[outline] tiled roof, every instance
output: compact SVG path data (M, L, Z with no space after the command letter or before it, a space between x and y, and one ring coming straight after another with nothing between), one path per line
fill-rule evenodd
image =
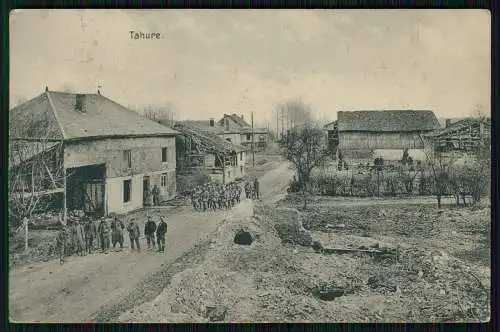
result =
M382 132L394 132L417 131L432 131L440 128L440 124L432 111L422 110L386 110L382 111L376 110L371 111L362 111L338 112L338 128L339 132L346 131L359 131Z
M41 95L11 110L9 114L10 136L15 137L27 136L37 138L42 135L46 135L42 125L45 121L54 133L52 136L66 140L119 136L123 137L158 136L175 135L177 132L156 122L146 118L135 112L130 110L100 94L80 94L46 91ZM77 110L76 105L77 95L82 97L82 110ZM34 122L33 118L44 120Z

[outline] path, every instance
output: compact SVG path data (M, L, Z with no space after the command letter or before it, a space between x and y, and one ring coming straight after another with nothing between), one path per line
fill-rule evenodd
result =
M144 250L140 253L130 252L126 247L123 252L113 252L107 255L101 254L70 258L63 266L57 261L37 264L27 268L10 270L9 281L10 320L17 322L89 322L92 314L129 294L139 282L193 248L195 244L216 230L218 224L225 218L247 216L252 214L251 204L241 204L229 211L195 212L187 207L169 216L169 226L165 253L161 254ZM284 192L293 171L284 163L266 173L260 180L263 199L275 201L274 195Z

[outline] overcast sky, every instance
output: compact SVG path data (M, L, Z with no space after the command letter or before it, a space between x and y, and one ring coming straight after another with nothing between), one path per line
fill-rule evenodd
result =
M96 93L98 84L103 86L101 93L122 104L140 109L148 105L169 105L175 110L177 118L205 119L235 112L248 116L253 110L257 121L266 118L275 125L275 104L298 97L310 105L317 115L333 121L338 110L363 109L431 109L440 117L459 117L471 115L478 104L488 113L490 109L490 15L488 11L472 10L153 10L20 10L10 13L10 97L13 105L42 93L46 85L52 90L69 90ZM131 40L129 30L161 33L161 40Z

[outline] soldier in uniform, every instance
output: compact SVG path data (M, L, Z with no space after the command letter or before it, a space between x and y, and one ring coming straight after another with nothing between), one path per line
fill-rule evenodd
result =
M164 252L165 246L165 237L167 230L167 225L163 216L160 217L160 222L156 230L156 234L158 246L158 252Z
M140 250L140 242L139 244L140 230L138 225L135 221L135 218L132 218L129 223L127 230L128 230L131 244L131 249L134 250L136 246L139 252Z
M58 249L59 253L60 263L63 264L65 256L67 255L69 235L66 226L64 225L59 232L56 239L56 246Z
M254 181L254 187L253 185L254 191L254 196L258 199L260 199L259 190L259 182L257 178L255 178Z
M236 188L236 197L237 203L240 203L241 201L241 195L242 189L240 185L237 185Z
M85 229L85 236L86 250L88 254L92 253L92 250L94 246L94 241L97 237L97 228L94 222L94 221L89 218L89 219L85 224L84 231Z
M112 241L113 249L115 249L117 243L121 244L120 245L120 249L123 249L124 238L123 234L123 230L125 227L123 223L118 217L118 216L114 215L114 219L111 223Z
M197 210L196 198L197 192L197 188L195 187L191 189L190 194L191 202L194 210Z
M157 227L151 216L148 216L148 219L146 223L145 222L144 233L146 238L148 250L150 248L152 243L153 249L154 249L156 245L155 242L155 234L154 236Z
M82 226L77 219L72 223L71 230L73 246L74 250L77 255L82 256L85 254L84 234L84 230Z
M202 205L202 210L205 212L207 210L208 206L208 192L206 186L205 186L202 191L201 193Z
M158 186L156 185L155 184L152 191L153 199L153 205L156 206L160 205L160 191Z
M108 221L106 218L102 218L102 219L99 225L98 230L100 238L101 248L103 252L107 254L109 251L110 243L109 239L110 229Z

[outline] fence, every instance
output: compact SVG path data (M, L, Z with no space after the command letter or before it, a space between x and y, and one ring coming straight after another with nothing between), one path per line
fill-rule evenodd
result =
M432 195L435 191L435 181L430 171L421 169L402 169L390 165L383 166L375 170L370 166L360 166L351 169L338 171L333 167L321 167L311 173L311 192L315 194L333 196L349 196L362 197L385 196L414 195ZM444 195L450 195L453 193L450 187L446 186Z

